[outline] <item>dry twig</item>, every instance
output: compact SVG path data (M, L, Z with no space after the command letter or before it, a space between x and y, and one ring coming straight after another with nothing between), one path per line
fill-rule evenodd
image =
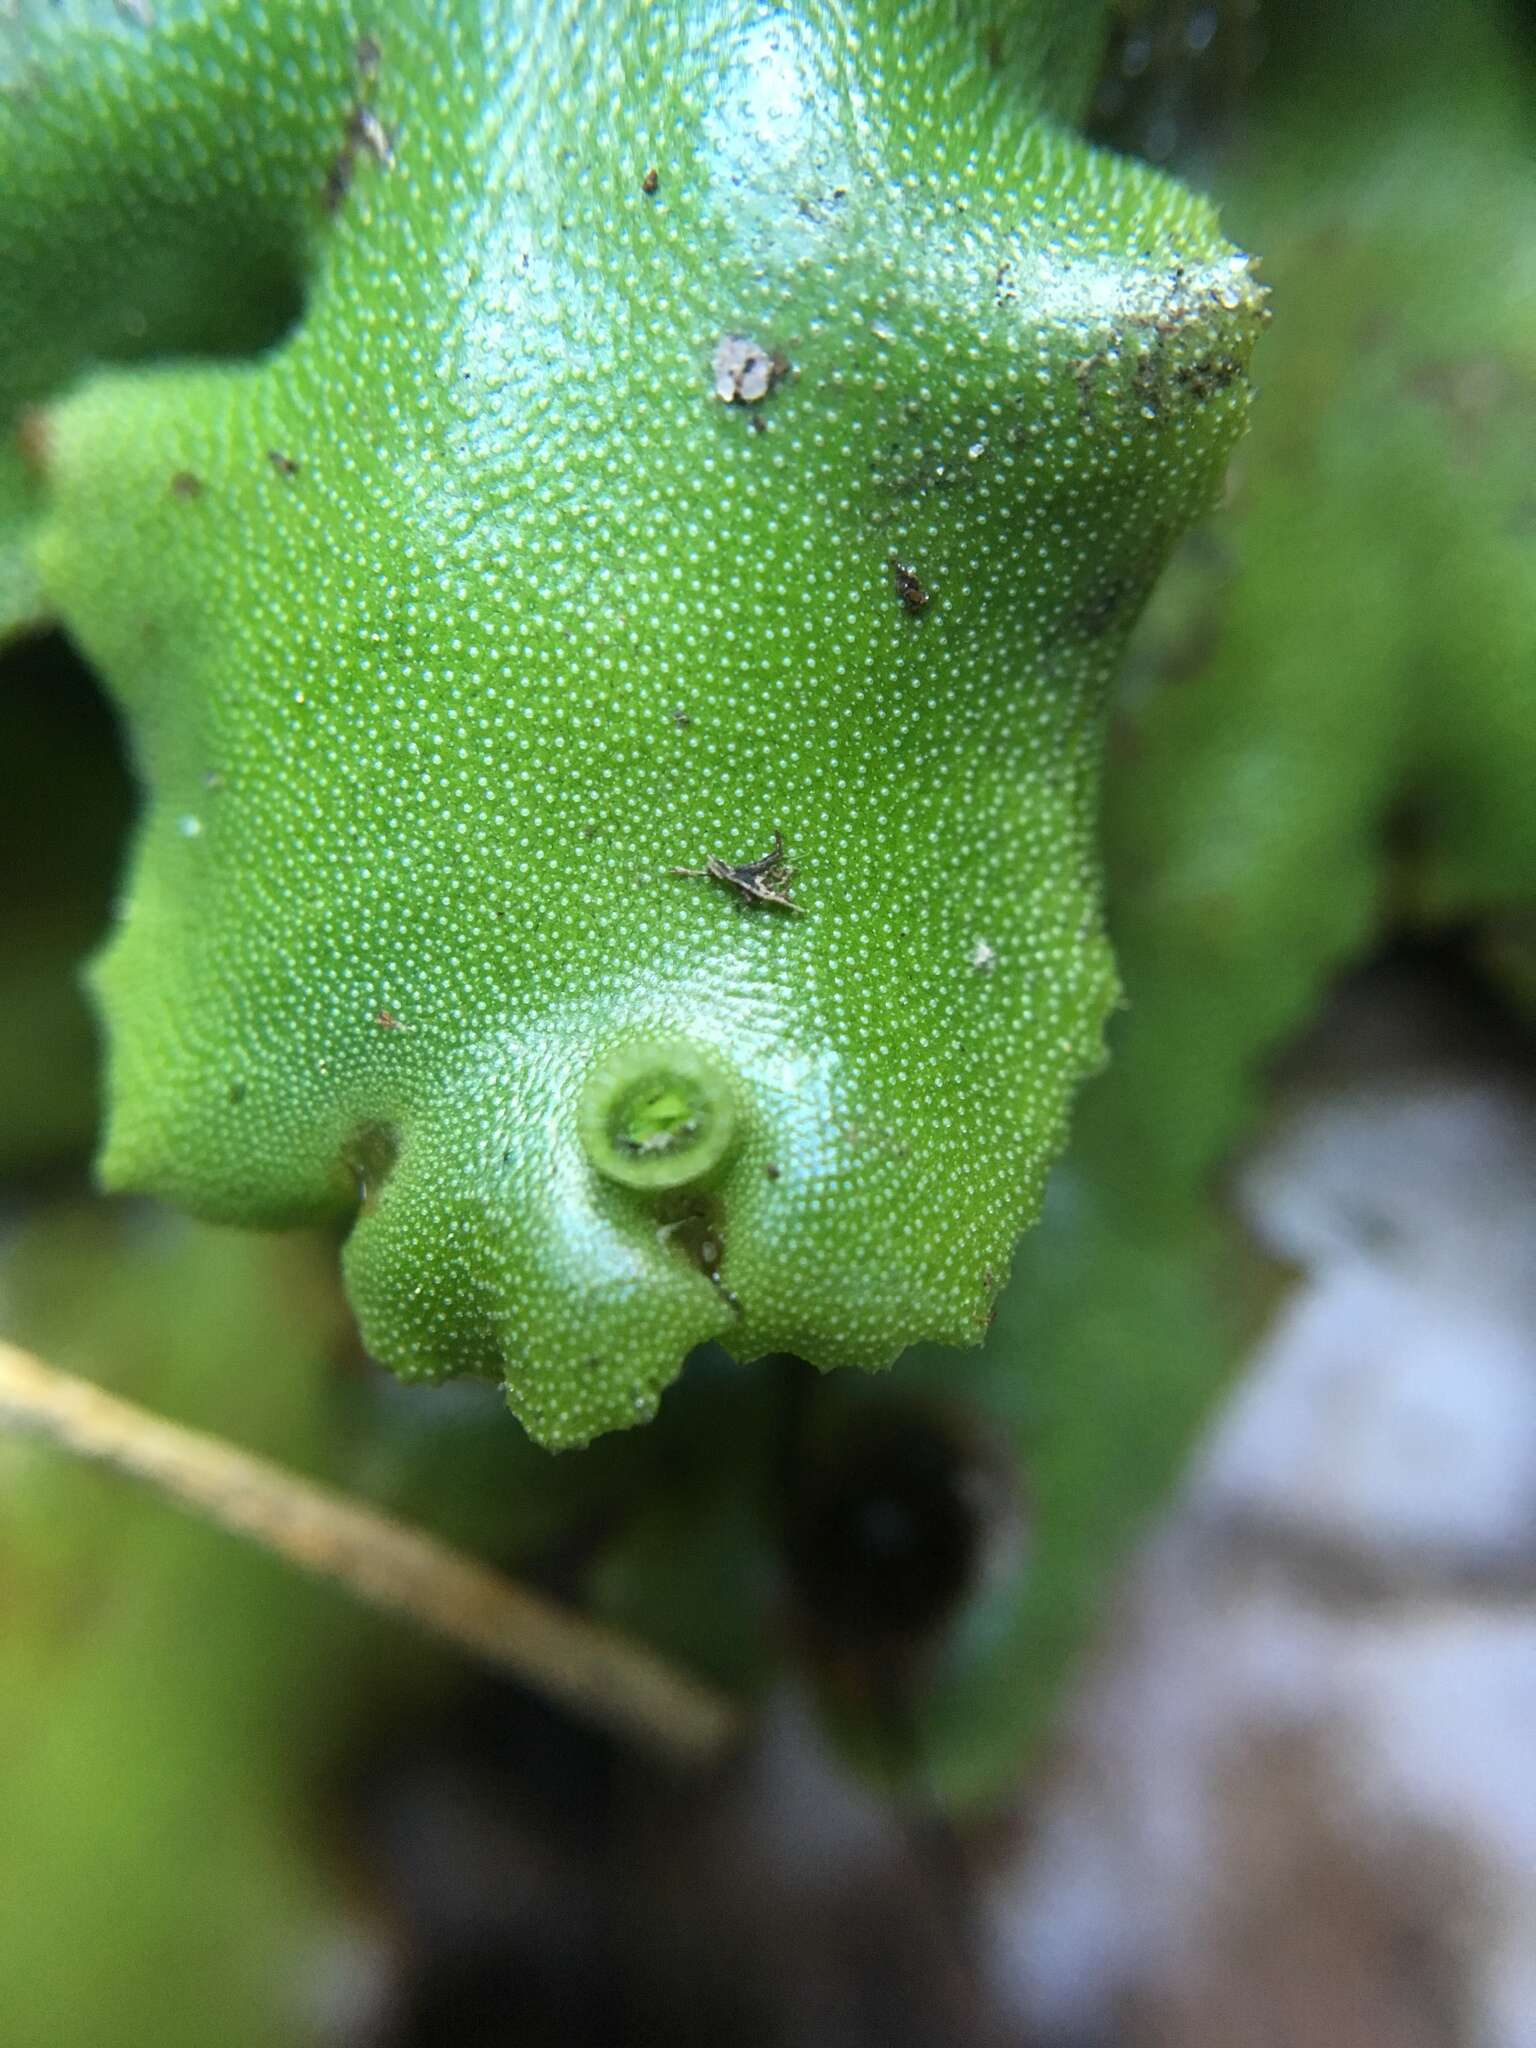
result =
M475 1657L543 1691L573 1711L677 1759L700 1764L720 1754L738 1728L737 1712L726 1698L670 1666L645 1647L561 1608L435 1538L219 1439L165 1420L0 1340L0 1427L32 1435L146 1482L170 1498L389 1614L404 1616Z

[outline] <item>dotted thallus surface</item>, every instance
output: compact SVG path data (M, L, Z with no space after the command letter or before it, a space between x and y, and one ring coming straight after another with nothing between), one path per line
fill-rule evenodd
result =
M147 801L117 930L94 973L110 1046L106 1177L239 1222L356 1212L344 1259L366 1342L402 1373L499 1373L525 1426L557 1446L644 1418L695 1342L879 1366L918 1338L975 1342L1099 1045L1116 984L1101 928L1094 820L1104 695L1126 632L1174 537L1211 502L1242 417L1261 294L1200 203L1152 172L1090 151L987 65L983 36L942 6L378 6L218 4L36 10L0 99L0 255L55 338L33 360L0 309L0 400L46 409L48 455L31 546L51 603L107 679L127 718ZM742 1111L730 1154L701 1184L651 1195L597 1172L577 1129L586 1078L630 1041L674 1044L726 1076ZM670 869L757 861L782 833L794 911ZM240 319L289 279L292 322L242 352ZM717 388L725 338L750 345L736 391ZM895 561L927 596L904 603Z

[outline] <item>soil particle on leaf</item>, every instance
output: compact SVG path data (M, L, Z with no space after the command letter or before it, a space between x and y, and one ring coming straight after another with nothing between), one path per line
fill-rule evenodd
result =
M913 570L893 556L890 560L890 568L896 592L907 612L916 615L925 611L930 602L931 594Z
M279 450L273 449L268 451L268 459L277 474L286 478L297 474L299 466L298 462Z
M1180 387L1202 402L1225 390L1243 374L1240 364L1228 356L1207 356L1191 364L1185 365L1175 371L1175 380Z
M755 403L762 400L791 367L785 357L744 336L729 334L722 337L716 348L713 361L715 395L723 402Z
M190 471L183 470L176 473L170 480L170 489L173 495L184 500L195 500L203 494L204 487L200 479Z
M660 181L658 170L653 166L646 170L641 181L641 190L648 195L654 194L658 189Z

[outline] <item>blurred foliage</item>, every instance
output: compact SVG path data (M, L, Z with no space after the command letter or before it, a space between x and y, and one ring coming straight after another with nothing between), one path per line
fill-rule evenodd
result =
M397 1646L346 1602L178 1512L43 1449L0 1440L0 1923L7 1931L0 1971L0 2039L55 2048L99 2048L113 2042L204 2048L209 2039L256 2048L309 2036L303 1997L319 1998L328 1947L345 1937L345 1914L328 1862L314 1780L317 1764ZM290 1240L237 1237L151 1213L63 1205L22 1229L0 1261L4 1327L52 1359L173 1415L260 1445L304 1468L324 1467L336 1401L324 1360L335 1317L311 1256Z
M927 1770L945 1797L987 1797L1049 1720L1063 1671L1102 1610L1118 1558L1167 1490L1277 1283L1240 1244L1221 1203L1223 1162L1258 1129L1271 1062L1346 964L1403 932L1454 934L1528 1004L1536 881L1536 220L1531 46L1498 7L1392 4L1268 10L1262 18L1265 53L1241 99L1153 80L1154 103L1185 112L1168 152L1176 166L1206 179L1238 241L1261 251L1276 310L1251 431L1233 466L1226 506L1177 556L1136 635L1117 710L1106 795L1111 921L1127 991L1106 1074L1088 1088L1040 1230L1023 1243L983 1368L964 1388L1010 1434L1035 1535L1009 1629L926 1694ZM947 1362L922 1352L904 1362L899 1379L942 1381ZM1218 23L1189 55L1225 66ZM1221 17L1248 54L1253 22L1241 7ZM1179 23L1223 11L1170 8Z

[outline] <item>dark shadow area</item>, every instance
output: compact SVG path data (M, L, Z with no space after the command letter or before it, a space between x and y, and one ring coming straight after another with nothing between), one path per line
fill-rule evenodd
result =
M3 1099L0 1175L53 1183L82 1183L95 1133L98 1106L96 1033L81 981L82 965L106 933L115 901L134 798L118 724L88 669L60 633L20 640L0 654L0 759L6 763L6 801L0 808L0 1089Z

